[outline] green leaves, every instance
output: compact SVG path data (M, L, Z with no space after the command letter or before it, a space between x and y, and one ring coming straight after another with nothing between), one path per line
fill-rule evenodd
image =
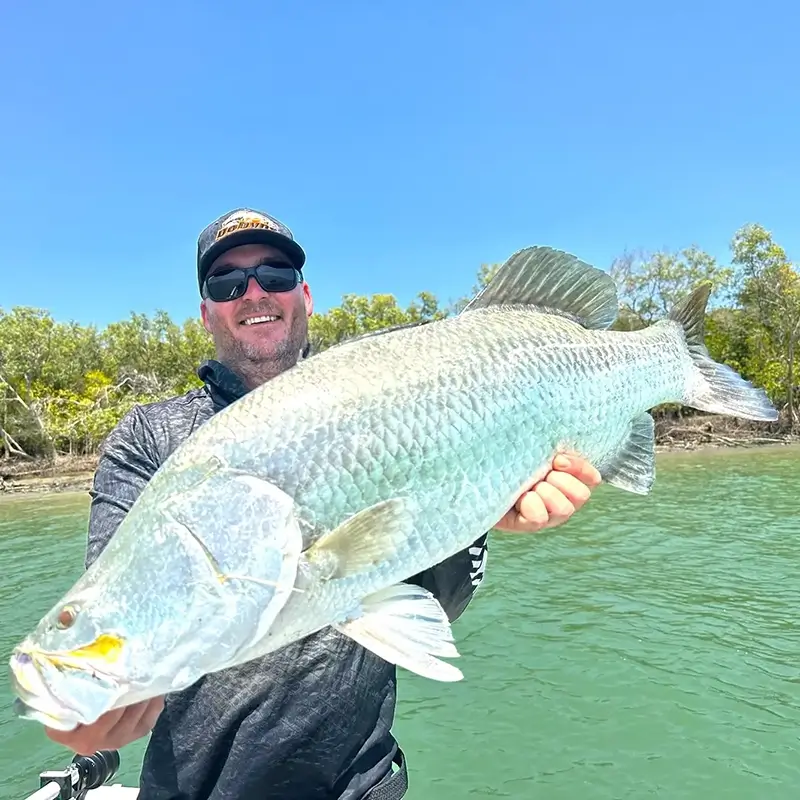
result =
M200 384L194 371L202 360L213 355L213 345L201 322L192 318L179 327L161 310L152 319L142 314L132 314L129 319L114 323L101 333L91 326L56 322L46 310L16 307L7 312L0 308L0 457L13 455L52 456L57 452L80 455L94 452L119 419L135 404L161 399Z
M797 349L800 336L800 275L782 247L774 241L770 232L759 224L749 224L738 230L732 241L733 262L738 268L737 300L743 310L750 351L750 366L753 376L775 399L785 406L787 416L792 428L798 424L795 395Z
M691 291L696 285L705 280L709 280L715 285L711 303L724 299L733 278L732 268L718 265L715 259L695 246L691 246L678 253L663 251L647 255L639 253L626 253L613 263L610 272L619 286L622 311L623 329L634 329L666 316L676 302Z
M423 292L405 309L401 308L393 295L379 294L368 297L351 294L344 296L342 304L322 315L313 315L309 321L309 338L314 351L320 351L354 336L383 329L397 325L439 319L447 316L447 312L439 309L437 299L429 293Z

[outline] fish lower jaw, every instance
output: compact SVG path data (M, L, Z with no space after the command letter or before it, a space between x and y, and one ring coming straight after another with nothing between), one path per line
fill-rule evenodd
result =
M12 689L16 695L14 703L14 713L21 718L37 721L54 730L69 731L80 725L90 725L104 713L112 708L120 695L125 693L126 687L114 676L100 670L89 664L67 667L67 672L73 671L81 674L70 679L81 681L89 677L93 683L92 694L105 701L89 712L81 703L77 705L50 683L37 667L36 662L23 651L13 655L10 666L9 677Z
M13 712L20 718L39 722L52 729L63 731L70 731L83 724L88 724L93 720L87 720L74 708L58 700L46 686L42 685L42 692L33 692L12 673L11 678L12 688L17 696L13 702Z
M80 725L85 723L73 715L65 716L60 716L43 711L17 697L13 702L12 707L13 713L19 718L40 723L51 729L66 732L76 729Z

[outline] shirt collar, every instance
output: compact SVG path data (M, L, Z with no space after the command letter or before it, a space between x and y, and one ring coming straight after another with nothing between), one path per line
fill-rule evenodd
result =
M197 370L197 375L205 384L215 405L222 407L226 406L243 397L248 391L242 380L229 368L215 359L210 359L203 362Z

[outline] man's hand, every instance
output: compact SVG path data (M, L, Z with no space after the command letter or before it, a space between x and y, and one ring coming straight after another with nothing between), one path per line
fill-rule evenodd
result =
M557 455L553 463L553 470L521 496L514 507L503 518L496 527L499 530L516 533L530 533L557 526L565 522L588 501L592 489L601 483L601 474L584 459L575 456Z
M119 749L132 742L149 734L164 706L163 696L111 711L101 717L93 724L86 726L80 726L70 731L61 731L45 728L47 736L54 741L67 747L80 755L90 755L101 749Z

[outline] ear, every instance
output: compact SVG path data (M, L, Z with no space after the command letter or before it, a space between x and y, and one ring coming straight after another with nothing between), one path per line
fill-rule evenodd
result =
M200 304L201 319L204 327L209 334L212 333L208 317L208 311L205 298L203 299Z
M310 317L313 312L313 300L310 288L307 283L303 282L303 293L307 316Z

